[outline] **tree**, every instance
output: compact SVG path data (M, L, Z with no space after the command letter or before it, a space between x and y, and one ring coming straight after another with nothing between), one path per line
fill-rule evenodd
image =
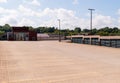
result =
M31 26L28 26L30 31L33 31L35 29Z
M46 33L47 31L46 32L46 27L39 27L35 29L37 33Z
M0 31L0 35L4 34L5 32L4 31Z
M3 27L3 30L6 32L8 32L12 30L12 29L9 24L5 24Z
M76 27L74 30L75 33L80 33L81 32L81 28L80 27Z
M118 27L114 27L112 31L114 33L118 33L119 31Z
M100 31L96 34L102 36L108 36L110 34L108 32Z
M84 34L85 33L89 33L91 31L88 29L83 29Z
M47 32L50 33L54 33L55 29L54 27L49 27L48 29L47 27Z
M96 34L98 31L96 28L92 30L92 34L95 35L96 35Z

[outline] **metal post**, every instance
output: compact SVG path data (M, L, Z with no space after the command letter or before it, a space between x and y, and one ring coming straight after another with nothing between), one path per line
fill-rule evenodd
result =
M92 35L92 11L96 10L94 9L87 9L90 10L90 15L91 13L90 20L90 30L91 30L90 34Z
M61 42L61 36L60 29L61 31L60 26L60 19L58 19L59 25L59 42Z

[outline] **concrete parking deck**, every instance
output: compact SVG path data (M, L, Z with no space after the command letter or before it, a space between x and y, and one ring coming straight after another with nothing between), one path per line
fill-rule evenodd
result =
M83 45L68 43L60 43L56 41L40 41L32 42L27 41L25 42L23 41L19 42L15 41L10 42L6 41L4 42L0 42L0 83L120 83L120 49L104 47L95 46L87 45Z

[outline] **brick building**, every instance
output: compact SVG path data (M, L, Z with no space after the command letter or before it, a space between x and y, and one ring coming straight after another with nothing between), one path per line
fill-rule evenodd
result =
M7 33L7 40L20 41L36 41L37 39L37 33L35 31L31 31L30 32L29 27L12 27L12 31Z

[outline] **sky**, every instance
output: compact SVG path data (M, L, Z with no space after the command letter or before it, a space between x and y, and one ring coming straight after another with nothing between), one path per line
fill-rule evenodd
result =
M93 12L93 28L97 28L97 29L105 27L120 27L120 4L119 6L120 0L0 0L0 25L9 24L12 26L32 26L36 28L37 27L42 26L53 27L58 27L58 19L60 19L61 24L60 24L62 29L73 29L76 27L80 27L81 29L85 29L85 28L89 29L90 27L90 11L87 9L91 8L96 10L94 11Z

